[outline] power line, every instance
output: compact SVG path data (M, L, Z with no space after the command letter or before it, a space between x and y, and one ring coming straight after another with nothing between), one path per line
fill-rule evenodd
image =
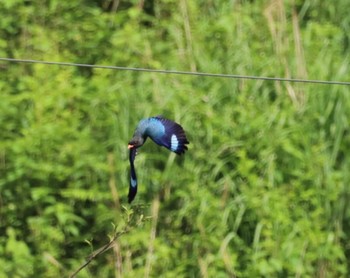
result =
M191 72L187 71L167 70L155 69L141 68L131 67L111 66L99 65L76 63L47 61L27 59L1 58L0 56L0 61L4 61L22 63L31 63L52 65L65 66L78 67L95 68L116 70L133 71L146 72L150 72L166 74L188 75L197 76L212 77L221 78L244 79L260 80L271 81L275 81L305 83L321 84L340 85L345 85L349 86L350 82L337 81L321 80L293 79L295 78L268 77L262 76L239 75L231 74L221 74L201 72Z

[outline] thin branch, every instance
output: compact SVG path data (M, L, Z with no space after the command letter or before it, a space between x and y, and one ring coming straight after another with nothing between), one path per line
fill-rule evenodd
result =
M78 273L92 262L95 258L108 250L114 246L116 242L115 242L120 236L129 232L129 229L126 229L120 232L116 232L110 242L100 248L92 253L88 256L86 262L79 267L76 271L69 276L70 278L74 278Z
M85 262L75 271L68 278L73 278L83 269L87 266L97 257L112 248L117 244L116 241L121 235L128 233L132 229L140 226L146 221L151 218L147 217L144 217L143 208L147 206L141 204L139 205L134 205L131 209L125 208L127 207L122 206L126 213L124 216L126 217L125 222L125 226L122 230L118 232L114 229L114 234L108 243L103 246L90 254L87 258ZM137 217L134 216L137 215Z

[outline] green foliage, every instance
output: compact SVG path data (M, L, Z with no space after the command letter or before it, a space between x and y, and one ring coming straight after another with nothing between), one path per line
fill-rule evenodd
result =
M290 277L348 277L350 270L349 156L350 146L349 132L350 104L349 88L345 86L286 83L254 80L238 80L35 64L21 64L0 62L0 277L66 277L79 268L89 254L108 242L114 232L129 223L128 232L119 236L113 249L96 257L89 266L79 273L79 277ZM0 56L43 60L220 73L349 81L349 28L348 1L185 1L88 1L33 1L0 1ZM126 146L140 118L162 114L181 123L187 132L191 145L185 156L180 157L148 142L135 160L141 186L134 205L127 205L128 175L128 151ZM131 216L140 222L129 222Z

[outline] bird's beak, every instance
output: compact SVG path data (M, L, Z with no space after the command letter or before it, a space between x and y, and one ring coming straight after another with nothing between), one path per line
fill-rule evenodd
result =
M132 149L134 146L135 145L128 144L128 149Z

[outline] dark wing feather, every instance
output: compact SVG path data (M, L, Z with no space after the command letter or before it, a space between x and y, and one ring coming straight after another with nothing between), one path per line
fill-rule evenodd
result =
M159 117L156 117L164 127L164 134L161 136L154 138L152 138L156 143L167 148L172 151L178 154L180 154L184 153L187 149L186 143L187 144L189 144L189 141L188 141L184 130L181 125L177 124L177 123L167 119L157 116Z
M136 148L131 148L129 153L130 171L130 181L128 198L128 202L131 203L135 197L137 193L137 178L135 169L134 165L134 161L136 156L137 151Z

